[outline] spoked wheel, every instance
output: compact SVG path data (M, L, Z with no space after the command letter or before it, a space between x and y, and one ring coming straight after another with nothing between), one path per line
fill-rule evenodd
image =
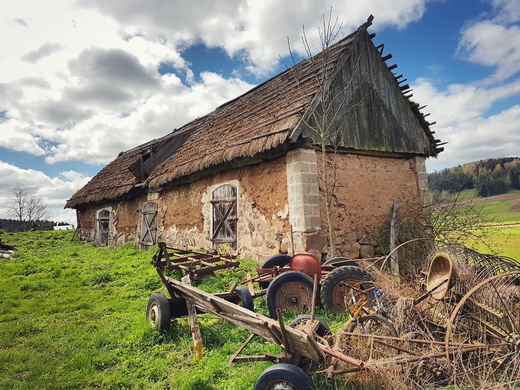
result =
M151 325L155 328L160 332L166 331L170 328L171 314L170 309L169 302L167 298L164 294L160 293L158 294L153 294L150 298L147 305L147 318Z
M341 348L347 355L354 356L358 359L366 361L382 359L394 357L398 354L398 350L392 346L392 340L386 337L398 337L398 333L392 324L384 317L377 315L365 315L347 324L339 331L336 337L336 346Z
M335 312L340 313L348 312L351 307L356 302L365 295L370 303L374 298L374 286L366 272L359 267L355 266L342 266L335 269L327 275L321 286L320 297L322 305L325 309Z
M316 316L317 325L314 331L315 335L319 338L323 338L327 336L331 333L330 329L326 322L322 319ZM311 316L308 314L303 314L298 316L293 320L291 322L289 326L295 329L303 329L310 320Z
M453 368L455 384L465 384L476 388L487 383L502 383L511 384L511 389L520 383L520 271L511 271L501 274L492 276L482 281L465 294L451 314L446 334L446 343L447 357Z
M286 271L277 276L269 285L266 296L267 309L272 318L277 318L277 307L283 311L295 313L300 313L310 311L312 300L314 282L311 277L302 272L294 271Z
M262 373L257 381L254 390L311 390L315 389L312 379L302 370L298 367L294 365L284 363L280 363L269 367Z

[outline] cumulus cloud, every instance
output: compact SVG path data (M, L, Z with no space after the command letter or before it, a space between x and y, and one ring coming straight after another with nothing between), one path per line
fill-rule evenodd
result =
M39 59L60 51L62 47L59 43L46 43L36 50L28 53L22 56L21 59L28 62L33 63L37 62Z
M438 159L431 159L427 161L428 170L436 170L478 160L484 158L514 156L519 155L520 135L520 106L516 105L493 115L484 115L497 104L520 93L520 80L507 84L490 87L485 85L450 85L444 90L439 90L430 82L424 79L419 79L414 85L414 95L421 101L428 102L428 110L436 120L437 124L433 128L436 137L443 141L448 143Z
M520 19L520 0L491 0L494 15L484 15L480 18L467 24L463 29L458 51L459 56L477 64L487 66L497 70L490 79L493 82L507 79L520 71L520 27L518 23Z
M361 2L351 1L309 1L293 0L281 2L277 0L249 1L234 0L225 2L214 0L201 0L186 6L179 6L179 2L164 0L157 0L146 2L135 0L126 0L123 8L118 0L89 0L80 4L85 7L96 9L111 16L123 26L127 36L135 34L154 40L160 38L173 47L203 43L209 47L221 47L231 56L241 56L250 64L249 69L259 74L264 74L272 69L278 61L279 56L288 54L287 42L279 36L289 36L292 48L297 54L306 55L301 41L302 27L305 26L310 44L319 48L318 27L322 27L322 16L328 17L330 7L344 25L343 35L350 32L364 22L371 13L377 12L377 29L389 25L402 28L411 22L420 19L425 11L428 0L369 0Z

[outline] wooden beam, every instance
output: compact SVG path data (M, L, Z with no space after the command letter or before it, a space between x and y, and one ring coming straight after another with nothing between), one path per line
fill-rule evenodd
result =
M188 310L188 314L192 336L194 344L195 355L198 360L201 360L203 357L203 347L201 335L200 330L195 304L187 299L186 304ZM190 285L190 279L188 275L187 275L182 278L182 282L187 285Z

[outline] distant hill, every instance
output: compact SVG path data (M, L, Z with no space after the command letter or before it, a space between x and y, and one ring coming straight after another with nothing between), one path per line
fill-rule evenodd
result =
M520 157L505 157L503 158L495 158L473 162L451 168L447 168L437 172L429 173L428 176L429 187L432 192L443 192L454 193L469 189L476 189L478 196L485 197L503 194L511 190L520 190Z

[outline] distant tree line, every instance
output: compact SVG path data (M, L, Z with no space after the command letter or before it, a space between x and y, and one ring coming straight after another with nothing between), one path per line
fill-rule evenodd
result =
M53 228L56 224L55 222L46 220L42 221L23 221L12 219L0 219L0 229L9 232L16 232L32 230L53 230Z
M476 189L478 196L485 197L502 194L515 189L520 190L520 157L507 157L505 158L494 158L470 163L451 168L447 168L440 171L428 174L429 187L431 191L440 193L443 192L454 193L469 189Z

